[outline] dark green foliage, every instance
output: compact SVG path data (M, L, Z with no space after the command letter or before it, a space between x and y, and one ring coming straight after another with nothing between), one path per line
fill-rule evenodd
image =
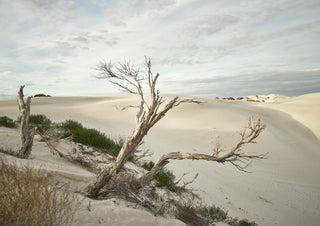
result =
M38 94L34 95L34 97L52 97L49 95L41 94Z
M228 213L221 208L213 205L212 206L204 207L202 210L202 212L209 216L213 221L223 221L227 219L227 215Z
M163 186L169 187L173 184L175 177L173 173L164 167L163 169L162 169L156 174L155 179L157 182L156 186L159 187L165 187ZM143 165L141 166L145 169L149 171L154 167L155 163L151 161L141 164Z
M167 186L167 187L173 184L175 177L173 173L167 169L166 168L163 168L156 174L155 178L157 182L156 186L161 187Z
M69 131L83 128L82 124L72 120L68 120L64 122L63 122L61 126L62 126L62 128Z
M33 125L45 126L49 126L51 123L51 121L47 116L39 114L37 115L33 115L31 114L29 119L29 123Z
M252 222L251 222L246 219L239 220L236 218L228 218L225 222L232 226L258 226L258 223L257 225L254 221Z
M37 130L42 133L43 133L49 129L52 124L51 120L46 116L41 114L39 114L33 115L32 113L29 117L29 124L30 128L34 128L37 127ZM17 119L17 123L20 123L21 121L21 117L20 115Z
M0 119L0 126L11 128L15 128L16 126L15 121L10 118L6 116L1 116Z
M31 114L29 118L29 124L31 128L37 127L38 131L42 133L43 133L48 130L51 125L52 122L51 121L47 116L39 114L35 115ZM20 120L19 121L20 123Z
M201 215L203 216L211 219L211 221L216 222L224 222L232 226L256 226L258 225L254 222L250 222L246 219L238 220L240 219L236 218L228 217L228 212L219 207L217 207L213 205L209 206L208 206L201 209Z
M64 134L64 137L69 137L71 136L73 141L79 143L90 146L105 150L106 151L110 154L116 157L121 149L121 145L107 137L102 133L95 129L89 129L82 126L82 124L72 120L68 120L61 124L61 127L65 130Z
M155 163L151 161L147 162L144 162L142 165L143 168L149 171L154 167Z

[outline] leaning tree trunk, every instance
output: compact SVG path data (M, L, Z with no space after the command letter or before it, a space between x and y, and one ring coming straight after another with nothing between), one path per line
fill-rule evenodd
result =
M29 96L25 103L23 91L24 86L21 86L18 93L18 99L19 109L21 113L20 132L20 149L17 154L17 157L27 159L29 156L32 150L33 141L34 135L34 130L30 130L29 127L30 108L31 100L32 97Z
M105 169L99 174L95 183L91 185L88 186L88 191L87 193L88 197L92 198L96 198L98 195L100 191L108 182L112 177L114 175L120 171L123 167L128 157L132 154L135 149L141 142L143 138L146 134L148 132L149 128L146 127L144 123L141 123L135 131L132 136L127 139L120 151L115 161L107 165Z
M88 186L88 191L87 193L88 197L94 198L98 196L99 192L108 182L112 177L122 169L124 164L128 157L134 153L136 147L140 145L144 137L153 126L161 119L165 116L168 111L182 103L201 103L192 99L184 99L180 100L179 97L175 97L164 106L163 103L166 101L159 95L159 91L156 88L156 84L159 74L154 77L151 71L151 60L146 58L147 74L151 97L150 107L145 101L141 83L143 79L139 74L139 70L133 69L131 65L127 63L125 63L113 70L111 64L102 63L98 68L102 73L101 78L113 79L112 83L118 86L126 92L140 96L140 105L139 110L136 116L137 120L137 126L133 133L127 140L120 151L115 161L109 164L100 174L94 184Z

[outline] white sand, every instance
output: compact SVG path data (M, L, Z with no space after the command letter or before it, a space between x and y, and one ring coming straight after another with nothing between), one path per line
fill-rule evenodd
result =
M239 138L238 132L245 126L250 116L259 117L268 127L259 137L256 144L248 146L244 150L261 153L269 152L269 158L265 160L255 160L248 169L251 173L240 172L230 165L221 165L212 162L196 161L172 161L168 166L178 177L184 172L191 172L190 178L196 173L200 173L197 181L193 184L193 188L200 189L199 193L205 200L209 204L219 205L225 208L231 216L254 220L261 225L318 225L320 221L320 172L319 113L320 93L293 98L279 98L275 95L272 101L264 103L250 103L238 101L203 99L206 103L199 105L187 104L179 107L171 112L151 130L146 138L145 146L154 152L154 160L164 153L174 151L211 153L215 139L219 136L226 149L231 147ZM55 121L62 121L68 119L74 119L89 127L94 127L114 137L127 136L132 132L135 124L135 109L120 111L121 107L136 103L136 98L73 98L34 98L31 110L33 114L45 114ZM6 115L15 118L19 115L16 101L0 101L0 115ZM1 142L12 142L5 139L5 132L0 132Z

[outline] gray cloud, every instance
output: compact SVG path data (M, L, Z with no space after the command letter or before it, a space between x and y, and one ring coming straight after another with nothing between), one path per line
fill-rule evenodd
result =
M100 7L105 7L109 4L104 0L91 0L91 2L95 5L99 6Z
M243 96L269 94L273 93L285 95L294 96L315 92L320 92L320 70L316 70L314 71L299 71L275 72L251 74L246 74L238 76L207 78L193 79L181 81L175 81L165 82L164 85L173 89L176 87L188 87L187 90L180 89L184 94L191 95L200 95L213 97L217 96L224 97L232 96L236 97Z
M175 0L144 0L145 6L146 4L147 8L150 8L156 10L161 10L168 7L175 5L177 1Z
M186 32L190 35L194 36L205 35L211 35L216 33L224 29L229 26L238 22L239 20L240 19L236 17L231 15L223 14L212 14L208 15L201 15L198 17L192 18L187 24Z

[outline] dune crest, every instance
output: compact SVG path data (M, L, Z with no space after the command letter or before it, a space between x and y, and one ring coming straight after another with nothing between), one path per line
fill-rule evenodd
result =
M319 174L320 170L319 117L319 93L296 97L283 97L275 95L269 95L269 102L255 102L201 98L206 103L199 105L183 105L171 112L151 130L145 140L145 147L154 152L153 161L163 154L174 151L211 153L218 136L226 149L235 144L239 138L238 133L246 124L250 116L260 118L267 126L266 130L258 137L257 144L244 148L250 152L264 153L269 151L269 158L265 160L254 161L248 170L253 173L247 174L237 171L233 166L214 164L210 162L190 161L174 161L167 166L179 177L183 172L189 172L193 175L199 173L198 179L192 185L205 200L209 204L213 204L225 207L231 216L254 220L261 225L318 225L320 218L319 214L320 186ZM72 119L80 122L85 126L98 129L113 137L128 136L134 128L136 109L132 108L121 110L124 106L136 104L137 98L133 97L111 98L102 98L76 97L58 98L52 97L43 99L33 99L31 107L31 114L45 114L53 121L57 122ZM0 115L6 115L15 119L19 114L16 101L0 101ZM5 140L5 132L1 132L2 142L8 144L13 141Z

